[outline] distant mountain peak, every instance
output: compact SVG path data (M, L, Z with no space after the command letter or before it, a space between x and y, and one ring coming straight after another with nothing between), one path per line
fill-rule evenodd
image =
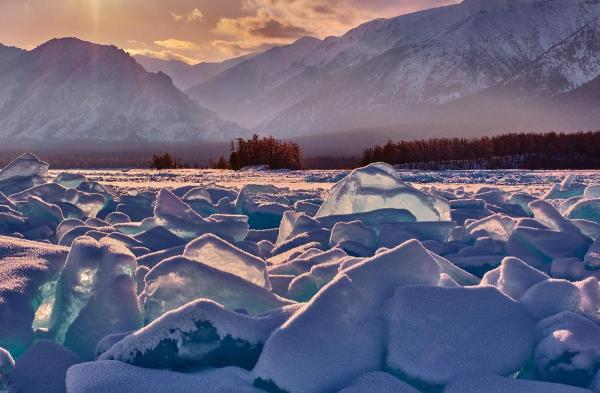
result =
M292 43L292 45L302 45L307 44L309 45L322 42L321 41L321 40L315 37L311 36L303 36Z
M0 74L0 139L64 140L139 141L221 140L245 133L237 124L220 119L215 113L200 106L175 87L166 72L149 73L123 50L111 45L101 45L70 37L51 40L5 63ZM0 51L0 66L3 57Z

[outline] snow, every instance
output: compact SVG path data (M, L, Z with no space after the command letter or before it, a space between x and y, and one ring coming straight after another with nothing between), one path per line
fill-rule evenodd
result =
M539 342L536 347L534 359L537 372L544 380L584 387L588 386L594 377L600 366L600 327L585 317L567 311L547 318L538 323L537 329Z
M530 287L549 278L546 274L528 265L519 259L512 257L504 258L500 266L486 273L481 281L481 285L492 285L498 288L501 292L515 300L520 299Z
M412 287L399 288L388 304L388 317L390 325L386 363L387 368L407 378L420 386L442 386L459 377L492 374L508 376L520 370L527 361L534 344L534 322L520 306L494 288L489 287L459 288Z
M72 366L76 364L81 363L81 359L75 354L55 342L48 340L41 340L32 345L27 352L17 359L14 370L11 376L11 381L14 391L25 393L36 393L40 392L49 393L65 393L65 381L67 370Z
M290 393L351 391L542 391L577 392L587 388L598 391L600 370L600 279L598 256L600 228L592 210L600 177L596 172L468 171L399 171L380 163L348 173L340 171L88 171L44 172L46 167L33 164L0 183L0 313L0 344L16 361L15 372L4 354L1 384L35 386L47 377L49 388L78 392L135 391L285 391ZM306 177L324 182L307 183Z
M409 385L389 374L382 372L370 372L358 378L349 386L339 391L338 393L418 393L419 391Z
M489 393L583 393L591 393L590 390L559 384L526 380L522 380L489 375L491 376L481 376L458 379L448 384L443 391L443 393L480 393L484 392Z
M35 318L49 319L50 311L40 290L44 285L57 279L60 272L64 265L68 250L57 246L0 236L0 322L0 345L16 357L22 354L30 345L34 337L32 327ZM35 305L46 307L37 316Z
M241 314L227 310L222 306L209 300L199 299L166 313L142 329L123 338L100 356L100 360L118 360L139 366L155 368L174 368L189 365L201 365L217 367L234 366L251 369L255 364L262 347L272 332L291 316L298 306L287 306L256 317Z
M200 391L204 393L258 393L262 391L252 387L252 380L249 372L234 367L188 374L164 370L152 370L134 366L118 361L97 361L88 363L83 363L72 367L68 370L66 379L67 393L106 393L110 392L129 393L196 393Z
M581 295L577 286L566 280L549 279L535 284L528 289L522 296L519 301L533 317L539 320L559 313L565 311L570 311L575 312L579 310L581 303Z

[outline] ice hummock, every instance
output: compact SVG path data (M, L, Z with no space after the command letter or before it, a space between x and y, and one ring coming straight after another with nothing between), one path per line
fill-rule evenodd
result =
M234 366L250 369L254 366L264 344L274 330L285 322L299 306L287 306L255 317L237 313L226 309L217 303L204 299L199 299L166 313L142 329L126 336L101 355L100 360L117 360L144 367L175 369L185 367L199 367L204 366L219 367Z
M565 311L547 318L538 323L537 329L538 343L535 349L534 361L537 372L542 379L548 381L584 387L588 386L600 368L600 327L588 319L582 316L569 311Z
M44 292L44 288L52 289L64 265L68 250L58 246L7 237L0 236L0 346L8 350L13 356L18 357L30 346L34 338L33 324L35 319L41 326L49 320L54 297L50 290Z
M534 344L534 321L521 306L494 288L489 287L459 288L411 287L399 288L388 304L389 332L386 364L387 368L423 387L440 387L458 378L479 375L498 375L509 376L521 370L528 360ZM470 305L465 309L464 304Z
M271 286L268 277L265 261L249 253L242 250L212 234L206 234L194 240L186 245L183 255L188 258L193 259L220 270L231 273L252 283L270 290Z
M48 172L49 164L40 160L33 153L26 153L11 162L6 166L0 170L0 192L10 196L10 195L44 183L44 178Z
M441 268L425 249L417 241L411 241L342 271L332 282L327 285L291 319L280 328L276 330L266 344L254 372L263 384L272 383L280 389L290 392L319 392L340 389L364 373L383 369L385 349L385 325L379 316L386 299L392 297L396 288L405 285L438 285L440 278ZM341 363L340 355L345 359ZM311 385L305 384L310 379Z
M135 256L119 242L109 238L103 238L99 242L89 237L79 237L72 245L56 289L56 300L54 304L50 326L50 333L58 342L63 343L69 327L78 316L89 300L99 289L115 278L123 274L132 276L136 270L137 264Z
M316 214L316 218L327 216L365 212L386 208L405 209L414 215L418 221L451 221L450 208L447 201L436 196L426 194L414 188L401 180L394 168L387 164L377 163L353 171L331 189L329 195Z
M14 369L15 364L14 360L9 352L3 348L0 347L0 391L7 391L9 387L9 383L10 383L9 379L13 369Z
M143 317L136 293L136 283L130 275L123 274L113 278L106 282L94 292L67 330L65 337L64 345L85 360L94 360L97 345L104 336L135 330L143 326Z
M164 227L180 238L190 240L205 233L212 233L233 240L242 240L246 237L249 227L246 221L240 217L222 215L213 217L203 218L191 209L192 208L171 192L163 188L159 193L156 200L156 204L154 208L154 225Z
M166 312L179 307L198 298L204 298L212 300L223 305L228 309L234 311L243 311L252 315L258 315L275 308L294 303L277 296L264 288L235 275L215 268L198 261L180 256L166 259L151 269L145 278L146 287L142 295L146 322L150 322Z

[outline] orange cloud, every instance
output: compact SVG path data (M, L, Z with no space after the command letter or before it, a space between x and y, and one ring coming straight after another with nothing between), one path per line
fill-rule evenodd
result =
M292 42L301 37L308 35L321 38L331 35L340 35L359 24L375 18L395 16L404 13L460 1L456 0L172 0L83 1L70 0L0 0L0 42L29 49L55 37L75 36L85 40L106 44L112 44L136 51L147 50L146 54L161 58L177 56L188 60L219 61L233 55L238 55Z
M197 8L194 8L194 9L187 13L183 14L177 14L171 10L170 14L174 21L179 22L183 21L192 22L204 22L206 18L205 17L204 13Z
M155 58L163 60L178 60L193 65L199 62L198 58L183 56L185 55L168 50L157 50L138 48L129 48L124 50L132 56L143 56Z
M201 49L200 45L194 42L182 40L172 39L167 39L165 40L160 40L154 41L154 45L155 44L161 47L172 49L183 50L197 50Z

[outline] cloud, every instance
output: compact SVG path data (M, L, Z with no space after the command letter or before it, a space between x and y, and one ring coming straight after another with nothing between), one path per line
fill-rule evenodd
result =
M456 0L169 0L144 0L110 1L94 0L92 8L89 1L63 0L0 0L0 29L3 43L23 47L36 46L54 37L75 36L89 41L114 44L120 47L151 50L159 57L178 55L204 61L220 61L232 56L265 49L272 46L288 44L303 36L309 35L321 38L331 35L340 35L359 24L375 18L390 17L404 13L460 1Z
M250 53L256 52L260 52L271 48L277 44L268 42L263 43L259 42L243 41L236 41L216 40L211 43L211 46L219 51L220 53L224 54L228 57L235 57Z
M174 21L177 22L187 21L188 23L195 22L203 22L206 20L205 16L203 12L197 8L194 9L187 13L182 14L178 14L172 11L169 13Z
M196 64L199 62L198 58L185 56L179 53L174 52L169 50L155 50L143 48L129 48L124 50L132 56L141 56L150 57L163 60L177 60L182 61L189 64Z
M158 45L158 46L170 49L183 50L197 50L201 49L200 45L194 42L182 40L172 39L168 39L164 40L160 40L154 41L154 44Z
M455 3L460 0L366 0L242 0L242 10L245 15L234 17L223 17L217 22L214 32L223 36L223 39L213 41L212 45L227 54L243 54L260 48L288 43L303 36L315 36L321 38L332 35L340 35L362 23L381 17L391 17L425 8Z

